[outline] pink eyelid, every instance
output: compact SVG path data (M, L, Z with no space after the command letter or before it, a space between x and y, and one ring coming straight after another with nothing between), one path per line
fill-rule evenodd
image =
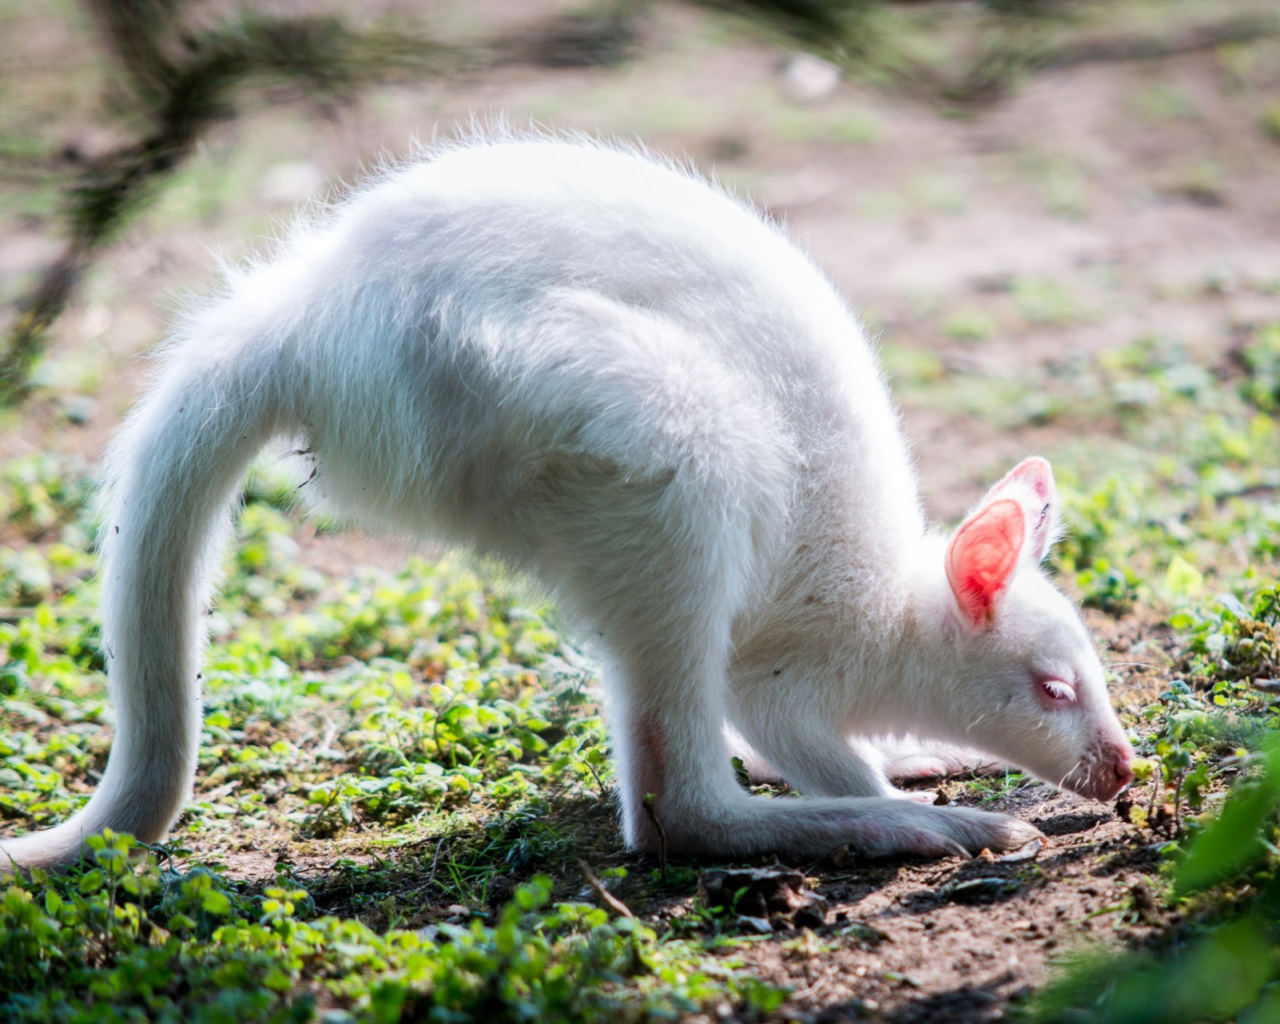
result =
M1075 701L1077 697L1075 688L1065 681L1054 678L1047 678L1040 681L1039 685L1048 698L1056 702L1067 703Z

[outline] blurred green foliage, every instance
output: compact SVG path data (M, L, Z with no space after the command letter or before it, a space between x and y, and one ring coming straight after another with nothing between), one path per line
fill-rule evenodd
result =
M1235 1021L1239 1024L1267 1024L1280 1018L1280 874L1277 870L1277 813L1280 809L1280 743L1274 735L1242 765L1242 774L1217 817L1197 832L1170 864L1172 898L1186 905L1190 921L1172 935L1157 937L1152 948L1119 955L1087 954L1038 996L1031 1019L1046 1024L1189 1024Z

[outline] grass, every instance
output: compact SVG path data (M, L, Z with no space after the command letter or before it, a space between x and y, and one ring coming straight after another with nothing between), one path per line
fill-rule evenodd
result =
M1131 99L1131 105L1136 116L1141 120L1149 123L1175 119L1187 119L1197 117L1197 111L1194 102L1184 89L1172 82L1155 82L1135 92Z
M853 108L830 108L812 109L774 101L770 104L762 97L767 106L773 108L771 114L771 132L779 138L791 142L813 142L852 146L871 145L880 140L884 133L884 126L875 115Z
M967 203L963 188L953 177L943 172L931 172L918 174L906 185L906 194L912 206L938 214L951 215L963 212Z
M1012 282L1010 292L1017 311L1029 324L1062 326L1087 318L1088 312L1079 299L1065 283L1050 278L1027 278L1019 277Z
M1043 206L1055 214L1067 220L1082 220L1087 218L1090 207L1090 185L1086 168L1079 157L1068 154L1051 153L1040 151L1027 151L1013 155L1012 164L1013 177L1030 181Z
M11 885L0 900L0 1007L9 1021L128 1022L171 1016L180 1005L182 1020L292 1022L313 1019L322 1008L325 1023L411 1019L612 1021L652 1019L694 1009L711 997L732 999L761 1012L778 1006L781 995L682 939L659 942L655 930L630 918L611 920L603 910L579 903L551 903L552 882L541 875L520 886L493 921L442 922L423 928L376 931L356 920L317 914L314 899L287 876L253 894L204 867L185 868L149 854L139 867L129 862L126 838L106 834L94 841L94 865L73 879L42 877ZM56 949L56 977L49 979L49 949Z

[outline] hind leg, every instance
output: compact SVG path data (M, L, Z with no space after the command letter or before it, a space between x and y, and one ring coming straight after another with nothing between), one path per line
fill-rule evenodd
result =
M625 837L632 848L719 857L749 856L772 851L822 855L846 843L867 855L909 854L930 856L1018 846L1038 834L1035 829L1013 818L961 808L919 806L896 798L882 775L860 759L837 732L805 734L804 757L776 760L773 748L760 751L789 778L799 779L803 793L845 799L775 799L745 794L733 776L725 733L732 603L723 598L734 591L716 559L671 539L682 582L667 592L638 581L632 590L617 591L600 581L600 591L590 593L607 650L606 683ZM660 569L666 547L653 550L648 572ZM629 598L610 615L610 593ZM826 744L813 742L819 735L831 740Z
M650 651L618 659L607 672L608 705L619 786L625 840L632 847L657 852L664 841L671 852L729 848L731 835L751 828L741 813L742 792L733 774L714 685L686 689L693 667L682 654L667 660Z

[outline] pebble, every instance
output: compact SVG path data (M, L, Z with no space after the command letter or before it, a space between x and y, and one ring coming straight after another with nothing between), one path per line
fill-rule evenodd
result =
M795 102L805 104L815 103L833 94L841 80L841 70L834 64L809 53L799 53L791 57L784 66L782 73L782 84L785 94Z

